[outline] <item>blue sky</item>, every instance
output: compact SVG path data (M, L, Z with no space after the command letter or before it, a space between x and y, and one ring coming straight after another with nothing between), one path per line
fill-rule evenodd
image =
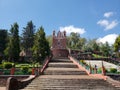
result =
M60 31L58 30L64 31L62 30L66 30L68 34L73 31L76 32L80 33L82 38L83 37L92 39L97 37L100 42L110 41L110 43L114 43L113 42L120 32L120 0L0 0L0 29L5 29L9 30L11 26L14 22L17 22L19 25L20 35L22 32L23 27L25 27L28 21L32 20L35 25L37 30L40 26L43 26L47 35L51 35L53 30Z

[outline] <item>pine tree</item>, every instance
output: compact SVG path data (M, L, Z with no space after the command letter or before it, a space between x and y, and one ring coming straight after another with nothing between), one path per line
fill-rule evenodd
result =
M5 30L1 29L0 32L0 54L4 55L2 54L4 54L5 47L6 49L7 39L7 30Z
M33 46L34 42L34 39L35 27L32 21L29 21L27 24L27 26L23 28L22 41L21 43L24 50L26 51L30 50Z
M19 29L18 31L19 27L17 23L13 23L15 24L11 25L10 33L8 45L5 51L5 53L9 58L10 61L18 62L16 61L19 59L20 47L19 33Z
M40 27L37 32L35 36L34 44L33 49L33 56L35 60L36 61L40 63L42 63L46 56L50 54L50 50L48 41L46 40L45 33L43 27Z

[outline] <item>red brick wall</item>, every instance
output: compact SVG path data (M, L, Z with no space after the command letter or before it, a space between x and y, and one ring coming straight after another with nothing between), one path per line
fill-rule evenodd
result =
M66 48L66 32L64 31L65 32L61 32L59 31L56 36L55 31L53 31L53 34L52 41L53 39L52 44L52 50L51 48L53 56L54 57L67 57L69 53L67 49Z
M53 57L68 57L69 52L68 51L67 49L53 49L52 51Z

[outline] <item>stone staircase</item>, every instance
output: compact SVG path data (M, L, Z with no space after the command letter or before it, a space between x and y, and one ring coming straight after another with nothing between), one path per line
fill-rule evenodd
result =
M110 84L104 80L100 78L91 76L88 76L86 72L82 69L78 69L78 67L72 63L73 62L68 59L54 59L50 61L47 68L45 70L43 74L43 75L40 76L34 79L28 86L21 90L120 90L120 88L118 87L116 87Z

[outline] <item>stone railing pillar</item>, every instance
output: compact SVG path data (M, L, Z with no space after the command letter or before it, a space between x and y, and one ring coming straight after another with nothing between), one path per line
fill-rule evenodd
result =
M92 72L92 69L90 61L89 62L89 74L93 73Z
M95 66L94 71L94 73L97 74L97 68Z
M90 64L89 67L89 73L92 74L92 68Z
M104 68L103 62L102 60L102 75L105 75L106 73L105 66Z
M35 75L35 68L32 68L32 75Z
M14 75L15 71L15 67L12 67L10 73L12 75Z

